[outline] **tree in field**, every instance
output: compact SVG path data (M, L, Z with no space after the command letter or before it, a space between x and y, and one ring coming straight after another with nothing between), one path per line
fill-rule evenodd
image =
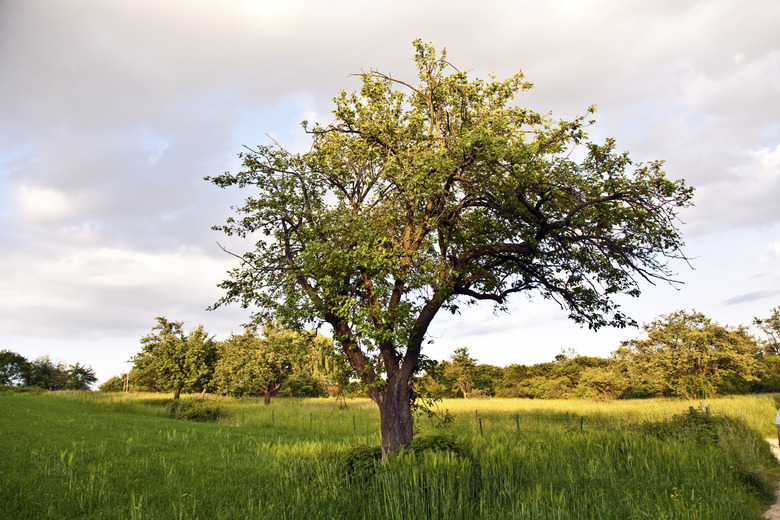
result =
M62 362L55 362L47 355L36 358L30 363L30 373L28 381L28 386L37 386L49 390L62 390L66 388L69 376L67 366Z
M767 338L761 342L765 353L769 354L780 355L780 306L773 308L772 311L772 315L768 318L754 318L753 324L760 328Z
M78 363L69 367L67 373L68 376L65 388L69 390L90 390L92 385L97 381L97 378L94 371L91 367L83 366Z
M753 338L744 327L730 328L719 325L701 313L678 311L655 320L644 326L648 339L625 341L616 353L618 360L627 364L627 371L632 384L642 387L651 395L679 396L689 398L700 398L714 395L728 377L736 375L748 381L755 381L761 369L758 359L759 348Z
M23 356L9 350L0 350L0 385L21 386L27 386L30 375L30 362Z
M445 376L449 376L453 383L453 389L460 393L463 398L470 398L474 385L474 374L476 370L477 363L475 359L470 356L467 348L463 347L455 350L451 357L451 361L445 371Z
M640 295L639 281L670 280L669 259L683 257L676 217L678 209L689 206L693 191L681 181L667 180L659 162L636 164L609 139L602 145L587 141L585 117L561 122L514 104L515 95L532 87L519 72L505 81L470 79L430 45L415 41L418 84L373 71L361 73L362 87L358 93L341 92L335 99L334 122L309 129L313 144L307 153L291 153L278 145L263 145L242 154L244 171L206 178L221 188L236 186L250 191L245 203L227 223L214 229L242 237L262 235L221 285L226 293L214 306L236 302L256 309L255 320L275 318L290 328L325 322L332 328L333 337L379 407L384 459L412 440L411 388L429 325L441 310L457 313L459 305L487 301L503 311L513 293L535 293L558 302L574 321L593 327L634 325L612 300L616 294ZM574 161L573 149L581 145L583 160Z
M212 377L216 356L216 345L213 338L209 337L201 324L185 336L181 322L169 322L165 317L157 317L157 323L150 334L141 339L142 351L133 358L134 364L133 370L137 372L136 378L148 386L155 386L158 390L173 391L174 399L178 399L182 390L205 391Z
M218 359L214 373L214 386L221 392L236 396L251 395L264 395L264 404L269 405L273 395L281 391L302 395L319 395L324 392L325 376L330 365L322 354L332 348L332 342L320 335L283 329L273 324L268 324L263 329L263 338L248 330L243 335L233 335L218 345Z

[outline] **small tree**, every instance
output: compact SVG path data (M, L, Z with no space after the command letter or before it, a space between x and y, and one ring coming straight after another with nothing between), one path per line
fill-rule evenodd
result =
M69 390L91 390L91 386L97 382L97 378L94 371L91 367L83 366L78 363L69 367L67 371L67 380L65 388Z
M221 285L226 294L215 306L235 302L256 308L255 320L274 318L293 329L324 321L332 327L335 340L379 408L383 459L413 439L411 404L413 383L429 326L440 310L457 313L459 304L489 301L502 311L513 294L525 292L556 300L575 321L594 328L634 324L612 300L617 293L640 295L639 280L669 280L668 258L679 258L682 241L676 225L676 210L689 205L693 193L683 182L667 180L659 162L635 165L626 153L616 152L613 139L601 145L587 141L585 117L563 122L516 105L515 95L531 87L520 72L505 81L470 79L428 44L415 40L418 85L376 71L361 73L362 87L358 93L341 92L336 98L333 123L311 128L312 149L296 155L278 146L260 146L242 155L244 171L206 178L221 188L236 186L253 190L235 217L216 229L245 238L256 232L264 235ZM584 153L571 155L576 145L584 145Z
M467 348L463 347L455 350L451 357L451 361L445 371L445 375L449 376L454 382L453 389L461 393L463 398L470 398L474 385L473 379L477 364L475 359L470 356Z
M628 372L632 382L645 388L653 395L665 395L698 398L714 395L726 376L736 374L749 381L756 381L760 368L757 358L759 350L754 338L750 336L744 327L732 328L723 327L700 313L679 311L661 317L643 327L647 334L647 339L624 341L617 357L628 363Z
M181 322L169 322L165 317L156 317L157 323L150 334L141 339L142 351L133 358L134 366L133 370L137 372L136 377L148 386L155 386L162 390L173 391L174 399L179 399L182 389L204 391L212 376L216 353L215 341L206 334L201 325L185 336L183 332Z

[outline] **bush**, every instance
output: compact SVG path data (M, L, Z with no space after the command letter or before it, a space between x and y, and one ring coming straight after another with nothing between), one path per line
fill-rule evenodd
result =
M742 482L754 490L761 499L768 502L774 497L774 488L778 465L763 437L743 422L732 417L711 415L691 408L689 412L674 416L669 422L644 423L640 426L641 430L662 440L671 440L719 450L723 453L733 474Z
M463 455L464 451L454 438L446 435L428 435L426 436L416 436L410 444L403 449L402 453L410 452L417 454L427 451L446 452L451 452L457 455Z
M179 420L186 420L200 422L214 422L228 415L218 406L201 399L176 399L167 403L164 408L169 417Z
M280 395L289 395L299 397L324 397L328 396L328 392L325 383L307 374L293 374L285 380L280 390Z
M730 420L723 416L717 416L702 412L691 408L688 412L674 416L669 422L658 422L644 423L641 427L644 432L663 440L674 440L679 442L690 443L702 446L717 444L719 437L719 430Z

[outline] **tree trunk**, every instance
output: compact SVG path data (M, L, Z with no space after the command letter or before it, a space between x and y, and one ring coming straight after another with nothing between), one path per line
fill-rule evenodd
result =
M265 390L264 391L264 405L266 406L270 405L271 399L271 389L267 389Z
M174 391L174 399L178 399L180 398L181 388L175 388Z
M412 442L414 434L410 400L411 392L409 381L398 379L406 379L389 377L386 385L382 390L378 391L374 399L377 403L380 411L380 423L382 458L383 462L387 460L394 455L404 446Z

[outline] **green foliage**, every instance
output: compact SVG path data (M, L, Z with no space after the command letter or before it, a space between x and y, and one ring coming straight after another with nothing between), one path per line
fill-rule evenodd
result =
M728 376L736 374L749 381L756 381L761 368L758 359L758 346L743 326L733 329L721 326L700 313L677 311L644 326L648 339L626 341L616 353L618 363L623 364L631 384L645 389L648 394L698 398L715 395Z
M99 391L104 392L120 392L125 390L126 374L122 374L121 376L114 376L110 378L101 384L98 388Z
M421 454L426 451L437 452L448 452L457 455L466 455L464 448L458 442L455 438L449 435L426 435L418 436L400 453L410 453Z
M280 392L297 396L317 396L326 395L325 382L336 375L340 365L332 352L332 341L315 332L297 332L284 329L273 323L269 323L263 329L263 338L248 330L242 335L233 335L218 345L217 361L214 373L214 386L219 392L234 396L253 395L264 395L269 403L271 395Z
M200 399L174 399L167 403L164 408L168 416L174 419L201 422L214 422L226 417L226 413L217 405L211 402Z
M694 408L682 414L673 416L670 421L644 423L641 430L662 440L671 440L703 446L717 444L721 430L729 425L729 421L726 417L705 413Z
M31 386L37 386L49 390L61 390L66 388L69 378L67 366L61 362L55 362L48 356L41 356L31 362L28 383Z
M6 385L23 386L27 385L30 377L31 366L27 359L23 356L9 350L0 350L0 385Z
M364 481L374 473L381 464L382 454L381 446L357 445L344 451L341 460L345 478L354 483Z
M328 395L327 389L323 381L305 373L293 372L285 380L280 389L280 394L301 397L324 397Z
M78 362L74 365L71 365L68 370L68 375L65 389L70 390L90 390L92 386L98 381L94 371L91 367L82 366Z
M771 309L772 315L767 318L754 318L753 324L755 325L764 333L765 337L761 343L765 354L778 356L780 353L780 306Z
M585 131L591 113L567 122L521 107L514 98L532 87L520 72L505 80L468 78L430 44L414 41L418 80L404 81L376 71L360 74L361 90L336 96L333 123L304 128L313 136L310 152L294 154L277 145L261 145L241 155L243 171L206 178L220 188L235 187L251 189L245 201L219 230L239 237L262 234L221 285L226 293L214 306L235 302L256 309L256 320L274 318L293 328L324 321L331 325L337 343L375 400L402 415L391 420L409 427L410 388L429 325L441 309L457 313L458 305L487 301L504 310L511 295L526 292L557 300L574 321L595 328L633 324L612 300L617 293L639 296L639 279L670 279L667 260L681 257L682 238L675 224L678 210L690 205L693 191L681 181L667 180L660 161L636 164L609 139L603 144L589 142ZM407 431L401 441L392 440L391 451L412 439Z
M774 461L766 443L761 436L749 428L740 420L722 415L714 415L692 408L688 412L675 416L669 421L643 423L640 428L645 434L651 435L664 441L671 441L703 447L717 446L726 454L731 470L742 482L751 487L766 501L774 497L776 470L771 470Z
M43 388L36 386L28 386L6 385L0 385L0 393L20 393L39 394L45 391Z
M185 336L181 322L169 322L165 317L156 317L157 323L150 334L141 339L142 351L133 358L134 364L135 379L141 387L158 390L174 392L174 397L178 398L181 391L199 391L205 388L211 380L216 359L216 345L213 339L209 337L201 324Z

